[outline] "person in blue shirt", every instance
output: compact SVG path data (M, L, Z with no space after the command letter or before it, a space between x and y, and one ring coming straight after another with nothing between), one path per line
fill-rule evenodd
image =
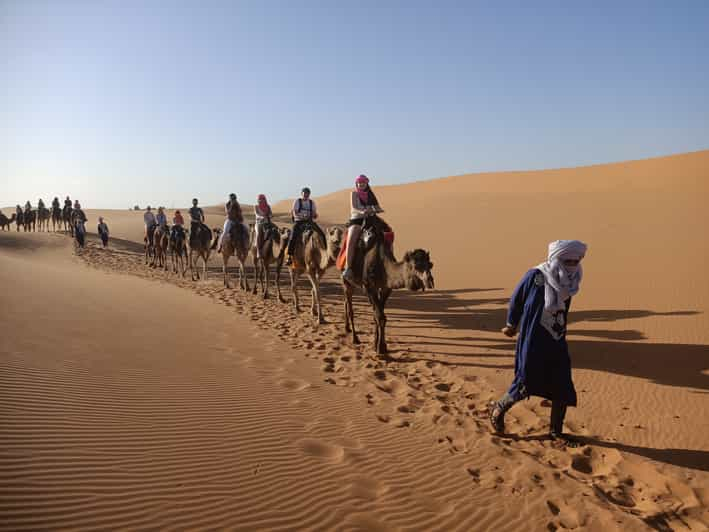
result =
M572 296L578 293L583 272L580 264L587 251L587 245L577 240L558 240L549 244L547 261L529 270L513 292L509 305L507 323L502 332L509 337L513 337L519 332L515 356L515 376L511 386L501 399L492 405L490 412L490 421L496 433L504 433L504 415L517 402L531 396L544 397L552 402L550 425L550 437L575 447L579 443L563 434L563 423L567 407L577 405L577 397L571 375L571 365L566 336L567 317Z

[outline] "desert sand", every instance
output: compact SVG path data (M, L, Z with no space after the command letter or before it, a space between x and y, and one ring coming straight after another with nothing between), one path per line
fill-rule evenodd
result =
M706 200L709 195L709 151L639 161L560 170L465 175L382 187L371 181L396 233L396 256L416 246L431 250L437 289L426 293L396 292L388 306L390 362L381 361L371 350L371 316L361 295L355 305L364 345L352 346L343 330L341 292L333 270L324 285L327 324L316 328L307 313L296 315L290 306L222 286L219 262L212 258L209 281L196 283L144 267L142 260L142 212L88 210L90 231L103 214L112 230L111 248L102 250L93 239L78 253L69 238L60 234L0 233L0 272L4 314L0 324L0 528L5 530L141 528L275 530L705 530L709 523L709 248ZM492 435L487 419L488 403L502 394L513 377L514 342L500 334L510 293L524 272L544 259L548 241L559 238L579 238L589 244L582 290L572 303L568 335L580 405L568 414L565 428L587 444L575 450L545 440L549 406L536 397L515 406L507 415L508 436ZM325 224L344 223L348 214L348 190L315 198ZM208 225L221 226L218 208L207 211ZM275 206L285 221L290 199Z

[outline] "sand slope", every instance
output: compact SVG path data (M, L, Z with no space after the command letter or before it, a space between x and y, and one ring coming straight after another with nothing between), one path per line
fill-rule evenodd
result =
M93 243L73 260L71 247L60 235L0 235L0 267L4 301L19 310L0 323L2 434L0 523L8 528L173 526L180 528L216 526L241 529L490 530L581 528L591 530L702 530L709 524L709 398L709 344L707 340L706 215L700 200L707 190L709 151L681 156L580 169L453 178L376 189L397 231L397 251L418 245L432 249L438 290L426 294L396 293L390 304L388 333L394 361L385 363L373 356L368 345L353 347L342 331L340 292L333 273L325 280L325 314L332 323L317 329L307 314L295 315L291 307L220 286L218 263L213 260L210 281L197 284L144 268L140 254L141 219L102 210L127 237L103 251ZM508 417L509 438L489 434L486 404L501 394L511 379L513 343L496 332L505 320L506 299L522 272L542 259L547 240L558 237L580 237L591 244L582 293L574 303L569 337L580 404L568 414L567 427L589 444L578 450L560 449L544 439L549 405L534 399L514 407ZM340 221L348 214L342 194L319 199L324 218ZM367 303L356 300L357 321L366 342L372 341ZM423 197L425 205L442 205L434 228L412 208ZM27 333L31 318L44 324ZM77 313L87 321L76 326Z

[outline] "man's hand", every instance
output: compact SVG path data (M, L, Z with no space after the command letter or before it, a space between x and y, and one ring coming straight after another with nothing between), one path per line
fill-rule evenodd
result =
M515 327L514 327L510 325L506 325L501 331L502 333L511 338L515 336L517 332Z

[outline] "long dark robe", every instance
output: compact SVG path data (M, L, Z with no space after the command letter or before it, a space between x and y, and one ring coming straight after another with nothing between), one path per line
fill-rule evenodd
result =
M565 309L552 313L544 309L544 277L541 271L535 268L528 271L516 288L510 300L507 320L509 324L517 327L519 334L516 346L515 367L515 378L508 392L516 401L532 395L563 403L569 406L577 406L577 396L571 376L571 364L566 336L566 325L571 298L567 299Z

